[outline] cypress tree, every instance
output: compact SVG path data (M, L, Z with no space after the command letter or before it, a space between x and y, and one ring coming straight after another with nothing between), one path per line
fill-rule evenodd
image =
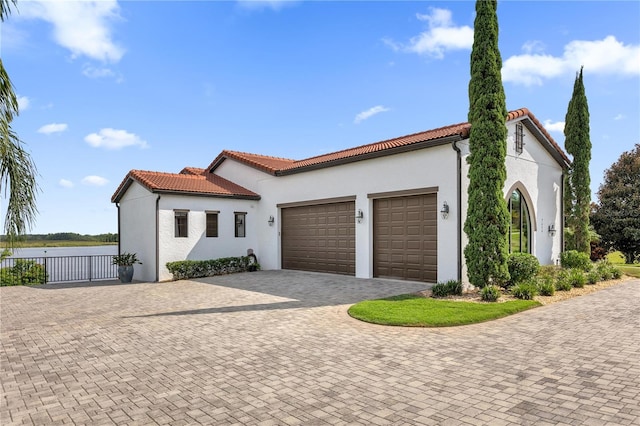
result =
M497 0L477 0L474 27L474 41L471 56L471 77L469 85L469 96L470 106L468 118L471 125L470 136L470 154L467 159L469 166L468 210L464 228L469 240L464 252L467 265L467 272L470 283L477 287L483 287L490 284L500 284L509 279L507 263L508 247L509 214L502 190L506 179L506 118L507 114L505 96L501 78L502 61L498 46Z
M580 252L590 253L589 218L591 199L589 164L591 159L591 146L589 130L589 110L583 82L583 72L582 67L576 77L572 97L570 101L565 119L565 150L574 157L570 172L570 184L573 201L566 203L572 209L565 212L569 217L567 222L573 231L574 248Z

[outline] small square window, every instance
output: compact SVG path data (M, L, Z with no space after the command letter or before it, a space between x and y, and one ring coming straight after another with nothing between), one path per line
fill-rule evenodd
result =
M515 128L515 149L517 154L521 154L523 151L524 141L524 137L523 126L521 122L517 122Z
M175 237L184 238L188 237L188 211L174 211L175 219Z
M218 237L218 212L206 212L206 237Z
M235 237L245 237L246 223L246 213L242 212L235 212L234 216L235 218Z

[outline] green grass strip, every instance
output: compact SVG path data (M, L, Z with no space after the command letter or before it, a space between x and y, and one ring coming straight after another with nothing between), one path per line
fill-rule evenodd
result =
M352 306L348 312L352 317L366 322L383 325L426 327L443 327L465 325L487 321L507 316L529 309L540 306L539 302L528 300L519 300L496 303L481 303L441 300L411 295L401 295L383 299L371 300L360 302Z
M637 278L640 278L640 265L616 265L616 267L622 271L624 273L629 276Z

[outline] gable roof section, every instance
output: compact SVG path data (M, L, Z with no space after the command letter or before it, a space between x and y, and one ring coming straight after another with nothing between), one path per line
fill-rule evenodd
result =
M334 152L297 161L293 160L225 150L206 168L211 174L227 158L233 159L267 173L274 175L283 175L301 172L319 168L327 167L383 156L449 143L454 140L460 140L468 137L470 126L467 122L412 134L396 138Z
M537 138L543 142L543 145L562 167L566 168L571 164L571 160L567 156L560 146L556 142L536 117L526 108L523 108L509 112L507 116L507 121L518 119L522 117L528 117L529 120L524 120L525 125Z
M131 170L119 186L113 195L111 201L118 203L130 185L135 181L153 193L168 193L183 194L218 197L259 200L259 195L243 187L214 174L201 174L181 173L177 174L138 170Z
M204 175L206 171L206 169L194 167L185 167L178 173L180 174L199 175Z
M365 145L360 146L301 160L294 160L227 150L222 151L206 169L211 174L227 159L232 159L264 172L275 176L291 174L320 168L328 167L383 156L445 144L457 140L468 139L470 131L471 123L465 122ZM526 107L508 113L506 121L522 120L527 128L540 140L545 148L563 168L567 167L571 162L564 152L534 115Z
M249 153L227 150L223 150L206 169L210 172L212 172L227 158L236 160L266 173L275 175L277 171L282 170L297 162L295 160Z

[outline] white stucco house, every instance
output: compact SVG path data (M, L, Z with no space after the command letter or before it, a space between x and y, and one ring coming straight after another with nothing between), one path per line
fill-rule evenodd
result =
M186 259L197 260L246 255L248 248L253 249L263 269L293 269L354 275L361 278L380 277L432 282L466 278L463 249L467 241L463 229L467 207L469 123L461 123L301 160L295 160L224 150L205 169L188 167L177 173L131 170L115 192L111 200L117 204L121 252L136 252L144 264L136 267L136 280L160 281L173 279L166 267L167 262ZM571 162L533 114L526 109L519 109L508 114L507 175L504 192L511 214L510 249L534 254L542 264L555 264L561 252L563 220L563 175Z

